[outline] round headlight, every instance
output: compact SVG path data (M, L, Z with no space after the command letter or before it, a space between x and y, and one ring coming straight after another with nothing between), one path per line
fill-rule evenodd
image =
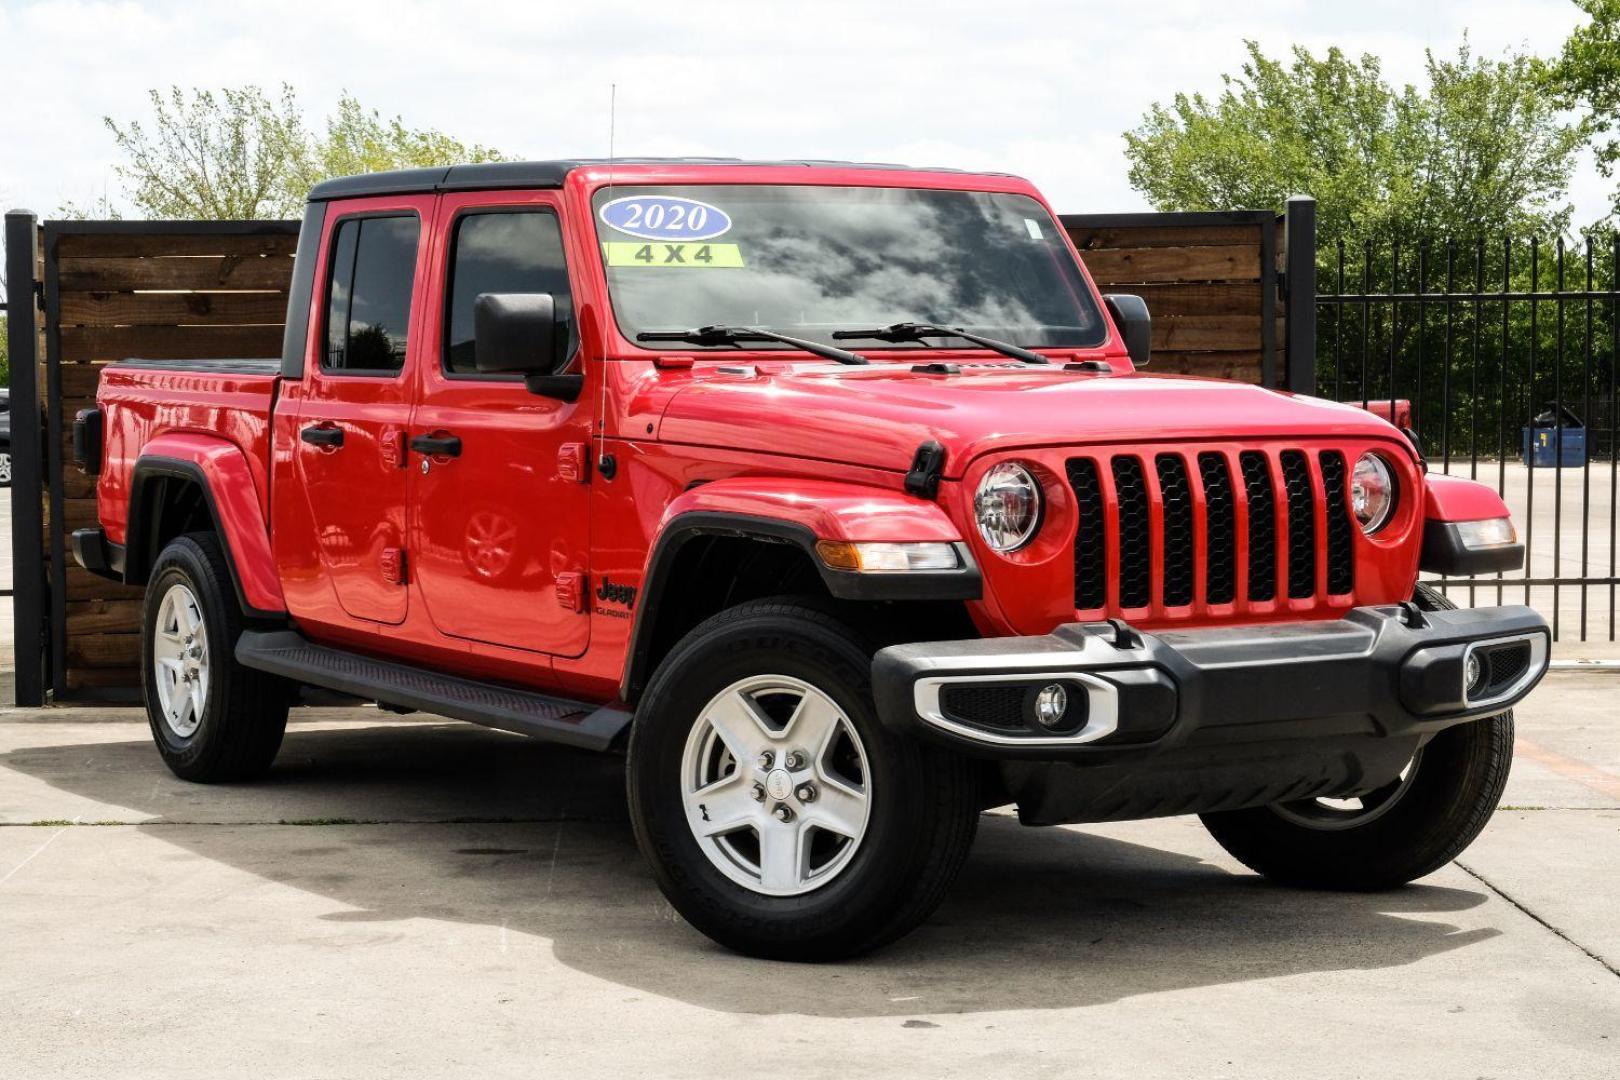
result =
M1395 479L1390 468L1381 457L1367 452L1357 460L1351 482L1352 509L1365 534L1373 534L1387 524L1395 507L1396 499Z
M1029 542L1037 529L1040 518L1040 487L1028 470L1021 465L1005 462L991 468L979 483L974 499L974 511L979 530L986 544L995 551L1005 553L1015 551Z

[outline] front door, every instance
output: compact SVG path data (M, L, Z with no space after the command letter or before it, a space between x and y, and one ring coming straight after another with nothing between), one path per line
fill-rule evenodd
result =
M590 435L591 389L573 403L529 393L519 375L479 374L474 361L473 303L483 293L551 293L567 330L555 361L557 373L576 368L580 361L560 214L551 194L465 193L443 195L438 216L440 267L428 295L436 342L424 354L410 435L420 448L411 455L411 547L413 574L432 623L442 634L563 657L582 655L589 639L586 578L589 538L586 458Z
M420 347L412 323L416 280L425 260L423 239L431 218L431 196L332 205L317 295L322 313L320 363L306 378L293 451L301 489L314 522L321 561L340 606L350 618L390 624L400 624L406 616L408 591L405 587L405 517L408 477L403 442L413 396L410 376Z

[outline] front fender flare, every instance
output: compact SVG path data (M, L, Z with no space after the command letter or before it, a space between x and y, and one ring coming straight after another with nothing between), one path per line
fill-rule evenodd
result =
M1485 548L1468 548L1456 526L1461 523L1510 517L1510 512L1499 494L1487 485L1467 478L1431 474L1426 477L1423 538L1420 561L1420 569L1447 577L1470 577L1518 569L1524 565L1525 551L1522 543L1503 544Z
M644 568L636 615L620 689L623 700L632 702L650 675L650 657L661 595L683 546L703 536L733 536L794 545L806 551L832 597L845 600L878 601L977 600L983 596L982 576L959 530L937 504L899 492L850 483L769 478L729 478L694 487L671 501L662 517ZM957 549L961 564L957 570L873 575L828 568L814 552L817 540L949 542Z
M198 484L224 547L238 598L244 611L252 617L281 617L287 612L254 479L247 459L241 448L223 438L195 433L169 433L154 438L144 446L132 469L125 557L125 578L131 583L143 582L159 552L150 550L149 510L143 503L155 486L151 481L164 476L186 479Z

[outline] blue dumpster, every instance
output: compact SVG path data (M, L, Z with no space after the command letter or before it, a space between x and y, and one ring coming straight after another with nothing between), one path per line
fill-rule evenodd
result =
M1548 403L1547 410L1534 418L1533 427L1522 427L1521 460L1532 468L1563 466L1579 468L1585 466L1587 451L1587 433L1584 423L1569 408ZM1560 443L1562 452L1560 461Z

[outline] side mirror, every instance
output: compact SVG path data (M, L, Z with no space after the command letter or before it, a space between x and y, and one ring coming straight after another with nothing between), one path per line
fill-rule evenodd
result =
M571 402L578 398L583 382L582 374L554 374L558 359L558 349L563 339L557 322L554 298L550 293L481 293L474 300L474 364L477 371L487 373L522 373L529 391Z
M1146 304L1139 296L1128 294L1108 294L1103 297L1107 309L1123 338L1130 358L1135 367L1143 367L1149 363L1151 352L1151 318Z

